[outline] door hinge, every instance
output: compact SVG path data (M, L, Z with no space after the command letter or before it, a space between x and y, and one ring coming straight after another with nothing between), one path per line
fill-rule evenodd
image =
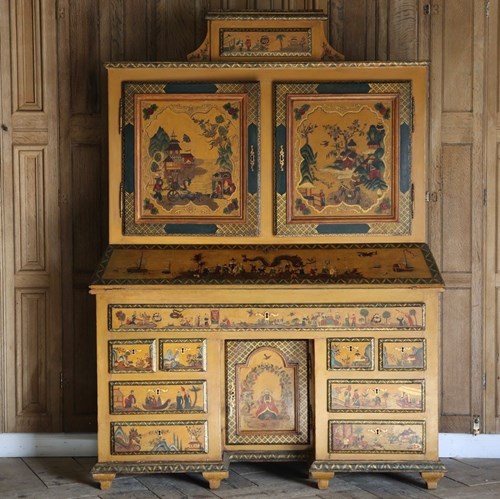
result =
M483 191L483 205L486 206L487 204L487 191L486 187Z
M485 11L486 17L489 18L490 16L490 0L486 0Z
M481 419L479 415L473 415L472 422L472 432L473 436L476 436L480 434L481 423Z
M430 4L425 4L423 7L424 16L425 15L429 15L431 10Z
M486 374L483 374L482 379L482 384L483 388L486 388Z
M61 370L60 375L60 388L62 391L63 387L64 381L63 375L63 373Z
M62 7L57 10L57 18L62 19L65 17L65 8Z

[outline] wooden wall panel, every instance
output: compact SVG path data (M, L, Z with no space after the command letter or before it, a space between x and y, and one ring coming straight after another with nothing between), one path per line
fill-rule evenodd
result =
M43 107L42 83L42 66L41 49L42 45L41 34L41 13L40 0L21 0L14 3L14 15L17 23L12 27L16 50L15 59L15 70L13 74L13 88L15 111L41 111Z
M470 145L448 145L444 144L442 150L443 187L442 194L442 206L443 220L447 220L443 227L443 246L441 271L445 273L452 272L470 272L472 267L471 256L471 237L472 205L470 193L470 187L472 183L472 153ZM462 237L455 237L458 233Z
M36 146L16 146L13 151L14 165L14 183L18 188L14 193L14 201L16 246L16 263L15 272L45 271L46 251L44 209L45 203L45 148Z
M47 313L48 299L46 290L25 289L16 289L16 326L15 330L16 340L16 407L17 417L23 420L25 431L32 431L39 427L40 421L46 418L48 410L47 403L47 386L49 381L47 370L49 359L47 359L48 332ZM32 415L34 420L30 421Z
M99 13L99 2L92 0L71 0L60 14L69 19L69 29L71 33L69 50L74 56L69 60L70 66L70 101L72 114L93 114L99 112L101 95L99 86L102 68L100 58Z
M460 0L452 2L447 2L442 4L443 31L443 89L443 111L472 111L472 90L473 40L474 21L473 2Z
M441 411L443 416L466 416L470 415L471 399L470 393L471 371L471 347L470 328L471 304L470 289L453 289L446 293L443 303L443 328L448 333L442 336L442 351L446 353L443 355L441 368L443 373L442 388L442 404ZM453 425L453 419L449 422Z

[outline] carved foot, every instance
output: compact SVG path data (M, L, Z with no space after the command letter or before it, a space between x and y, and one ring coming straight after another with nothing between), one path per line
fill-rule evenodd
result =
M209 488L213 490L219 488L221 480L226 479L227 479L229 475L229 471L215 471L211 472L204 472L202 473L203 477L207 480L209 484Z
M102 490L106 490L111 488L112 482L116 475L115 473L94 473L92 476L94 480L100 483L100 489Z
M311 471L309 475L310 478L316 480L318 489L323 490L324 490L328 489L329 485L329 480L333 479L333 478L335 474L336 473L327 471L328 472L322 471Z
M444 477L444 472L436 472L431 471L427 472L421 472L420 474L422 478L426 483L427 489L429 489L433 490L437 488L437 484L440 479Z

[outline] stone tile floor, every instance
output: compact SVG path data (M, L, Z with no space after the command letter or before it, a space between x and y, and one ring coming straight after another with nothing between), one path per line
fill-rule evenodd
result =
M474 499L500 499L500 459L442 459L448 471L444 479L439 482L437 490L427 490L419 475L405 473L375 474L360 474L338 473L331 482L328 490L318 490L314 481L308 479L306 466L301 463L231 463L229 480L223 481L219 490L209 490L201 474L143 475L116 477L110 490L101 491L90 475L90 471L95 462L95 458L0 458L0 498L53 499L90 498L114 498L139 499L162 498L168 499L195 498L242 498L247 499L271 497L275 499L322 498L348 499L400 498L415 499L425 498Z

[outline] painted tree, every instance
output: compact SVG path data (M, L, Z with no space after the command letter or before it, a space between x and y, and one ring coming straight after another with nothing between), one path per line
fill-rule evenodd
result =
M382 316L385 320L387 325L388 322L388 320L391 316L391 313L389 311L385 310L382 314Z

